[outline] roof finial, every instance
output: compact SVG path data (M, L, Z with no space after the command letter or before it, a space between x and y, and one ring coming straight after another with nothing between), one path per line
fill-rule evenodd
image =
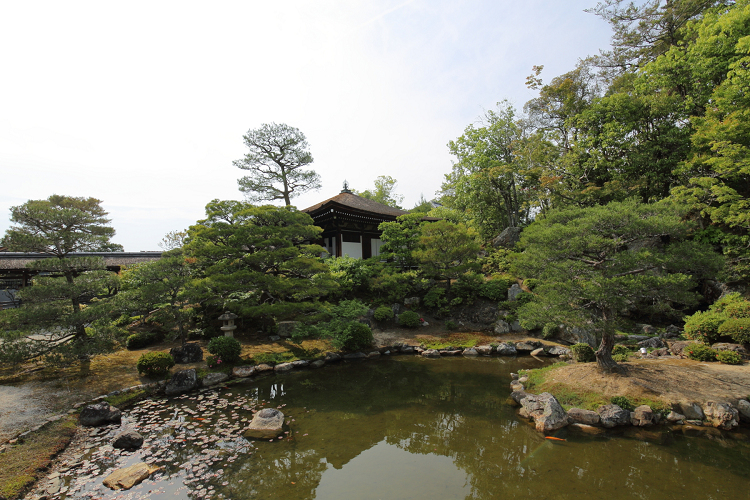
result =
M341 192L342 193L347 193L351 194L352 193L349 189L349 185L347 181L345 180L344 179L343 188Z

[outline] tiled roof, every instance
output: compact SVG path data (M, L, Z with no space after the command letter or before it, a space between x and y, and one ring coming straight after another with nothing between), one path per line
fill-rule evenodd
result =
M303 209L302 212L310 213L319 209L332 202L355 209L383 215L387 215L395 217L409 213L407 211L388 206L366 198L351 193L343 192L335 196L310 207Z

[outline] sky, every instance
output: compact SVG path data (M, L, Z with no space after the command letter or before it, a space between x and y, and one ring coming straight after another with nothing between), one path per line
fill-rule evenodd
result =
M299 129L306 135L314 161L311 167L322 177L322 189L295 197L292 204L302 209L338 194L345 179L353 190L372 189L376 176L389 175L398 181L395 192L404 196L404 208L412 208L422 196L432 200L453 163L446 144L504 98L519 108L536 95L524 85L533 65L544 65L544 82L573 69L579 59L609 47L611 32L606 22L583 10L596 4L595 0L461 0L339 0L149 1L109 2L0 0L0 203L0 235L10 227L10 207L54 194L98 198L108 213L117 234L113 239L128 251L159 250L158 244L167 232L185 229L203 217L205 205L213 199L243 199L236 180L247 173L231 164L248 152L241 136L265 123L284 123Z

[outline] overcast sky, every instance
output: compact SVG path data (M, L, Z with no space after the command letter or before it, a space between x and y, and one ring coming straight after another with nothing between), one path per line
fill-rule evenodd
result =
M389 175L399 180L396 191L405 196L405 208L412 208L421 195L433 199L452 163L446 144L497 102L507 98L520 109L534 94L523 85L533 65L544 65L544 81L572 69L578 59L608 47L611 34L607 23L582 10L595 5L595 0L438 0L178 1L0 1L0 69L0 235L10 226L9 207L56 194L99 198L110 215L117 234L113 240L129 251L153 250L167 231L185 229L203 216L205 204L213 199L242 199L236 180L246 173L231 164L245 154L242 135L266 122L284 123L298 128L307 136L316 171L322 176L323 188L292 200L301 209L338 194L345 179L357 190L371 188L377 175Z

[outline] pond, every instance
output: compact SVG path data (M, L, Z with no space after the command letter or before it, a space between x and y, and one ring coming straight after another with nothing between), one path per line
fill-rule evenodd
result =
M602 498L695 499L750 498L750 444L747 433L711 433L709 437L688 436L681 431L630 429L591 436L563 429L555 435L567 441L552 441L544 438L508 404L510 372L542 365L532 358L425 359L417 356L402 356L263 377L227 387L165 400L147 400L125 413L123 425L136 425L147 440L141 451L127 452L111 449L111 433L88 451L73 478L66 478L63 498L268 499L423 499ZM275 440L244 440L242 431L252 417L252 411L270 407L284 411L288 425L284 434ZM144 460L164 469L129 491L112 492L101 485L110 468L126 466Z

